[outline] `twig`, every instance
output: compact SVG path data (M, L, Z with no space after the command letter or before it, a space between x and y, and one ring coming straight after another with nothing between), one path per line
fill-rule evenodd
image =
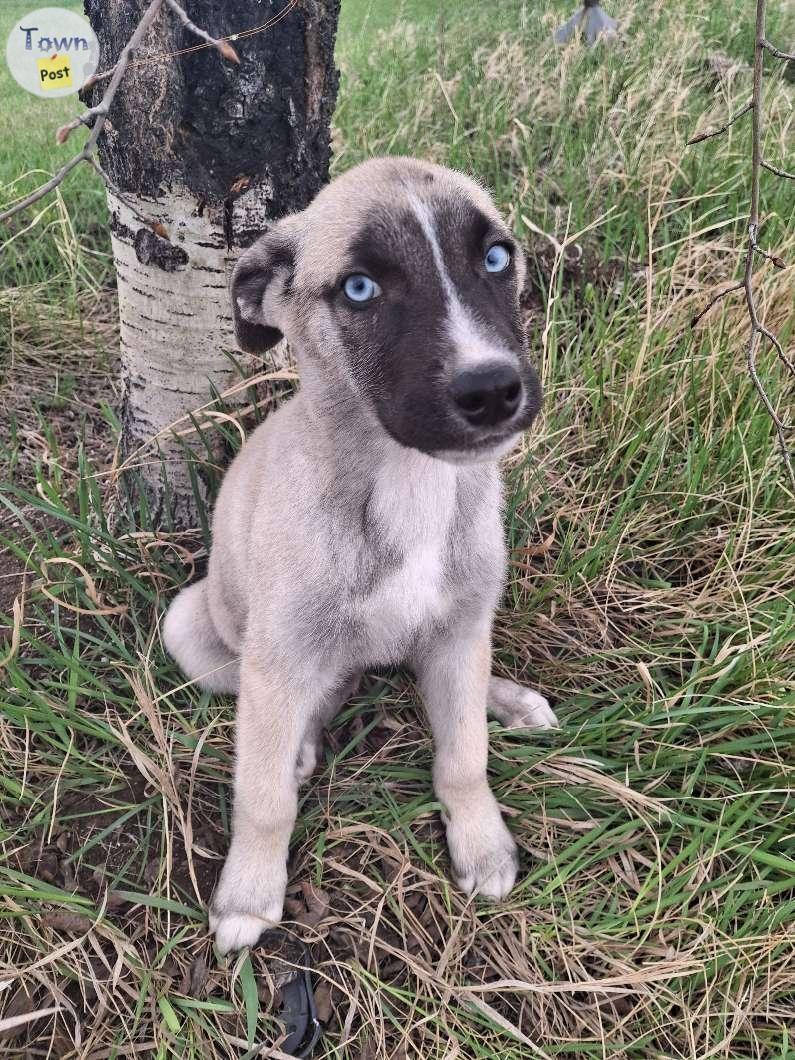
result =
M726 131L740 118L753 109L755 101L751 100L737 112L722 126L717 130L705 132L697 135L693 137L686 142L686 146L690 146L706 140L720 135Z
M183 7L175 0L164 0L169 8L175 13L186 29L216 48L222 57L239 65L240 59L236 51L227 40L214 38L191 21Z
M238 31L218 40L227 42L236 41L262 32L271 28L290 14L298 5L301 0L288 0L286 6L274 16L247 29ZM216 45L216 38L210 38L209 42L145 57L132 63L133 66L140 66L149 65L189 54ZM84 87L87 88L111 76L115 67L111 67L89 78Z
M759 47L768 51L778 59L789 61L795 61L795 53L787 53L780 50L773 46L770 42L763 38L758 42Z
M777 269L784 269L787 267L785 261L779 256L765 250L757 245L753 248L756 253L763 258L770 261Z
M752 119L751 203L747 227L747 238L743 278L712 298L704 308L693 320L694 326L715 303L727 295L740 289L744 291L751 328L746 350L746 362L750 378L775 427L782 459L792 487L795 492L795 470L787 442L787 433L795 430L795 424L785 424L776 411L757 370L757 355L763 338L775 349L778 359L791 376L795 377L795 364L787 354L778 338L759 318L753 287L753 269L756 254L770 261L778 268L786 268L785 263L780 257L761 248L758 243L760 194L760 175L763 168L781 177L795 180L795 175L766 163L762 156L762 138L763 122L762 101L763 60L765 49L781 60L795 60L795 56L777 50L765 38L766 0L757 0L753 79L753 92L751 101L718 131L692 138L687 144L693 144L720 134L749 109L753 112Z
M59 128L56 132L56 143L60 145L66 142L71 132L80 125L90 126L92 120L99 112L99 107L94 107L77 116L69 122Z
M792 361L784 350L777 336L767 328L764 324L759 324L759 332L764 335L774 347L778 357L789 372L795 374L795 362ZM795 429L795 425L791 426L787 425L785 430Z
M762 129L763 125L762 102L763 56L766 45L765 36L766 0L757 0L756 28L754 62L752 138L751 205L748 227L748 238L743 283L751 325L751 332L747 347L747 364L750 377L775 426L782 458L790 479L793 490L795 490L795 472L787 443L786 433L788 429L778 416L756 371L756 356L761 336L765 337L775 348L779 358L791 374L795 375L795 366L786 356L777 338L759 319L753 291L753 263L758 247L760 188L760 173L762 166Z
M42 198L57 186L71 170L82 161L90 161L100 134L104 127L105 118L125 72L132 53L139 44L158 14L162 5L162 0L152 0L124 48L114 69L113 75L99 105L92 109L95 115L91 133L82 150L68 162L45 184L0 215L0 221L5 221ZM70 126L62 126L56 135L62 143L69 136Z
M0 222L5 221L16 214L25 210L31 205L45 196L59 185L72 169L76 167L83 159L83 151L71 159L44 184L12 207L0 215Z
M795 180L795 173L784 170L775 166L763 159L762 159L760 163L763 168L782 178L793 180Z
M145 217L125 199L97 164L95 158L95 149L117 91L134 53L160 12L164 3L180 18L186 28L214 46L224 58L239 64L240 60L234 48L225 40L217 40L191 22L183 8L174 0L151 0L114 66L107 73L111 78L99 103L59 128L56 133L56 143L63 144L74 129L81 125L90 125L91 132L82 149L59 169L48 181L0 214L0 222L6 221L35 203L55 189L80 162L88 162L100 174L109 190L129 207L135 215L158 234L167 238L167 233L161 224ZM93 77L86 82L87 86L94 85L99 78Z
M699 321L703 318L716 303L737 290L742 289L744 285L742 281L738 281L723 290L711 298L707 304L691 319L691 327L695 327Z

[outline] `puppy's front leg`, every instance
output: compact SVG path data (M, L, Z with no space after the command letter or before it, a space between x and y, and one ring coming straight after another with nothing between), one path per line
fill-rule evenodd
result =
M486 712L491 660L490 627L488 622L481 620L474 624L461 624L432 645L414 664L435 742L434 785L437 796L444 806L447 837L456 882L468 893L478 893L493 899L504 899L514 884L518 863L515 843L502 819L498 805L487 783L488 734Z
M287 877L288 846L297 811L297 789L300 778L299 757L305 734L311 730L328 690L317 674L288 675L248 654L241 660L240 689L236 715L236 751L232 839L230 849L210 906L209 925L221 953L255 943L262 931L281 920Z

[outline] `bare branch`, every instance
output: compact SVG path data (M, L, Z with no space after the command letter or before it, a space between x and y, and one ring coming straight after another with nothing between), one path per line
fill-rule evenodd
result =
M80 162L89 162L102 177L107 187L144 223L164 238L168 238L166 230L160 224L145 217L127 201L97 164L94 156L97 143L119 86L134 53L160 12L164 3L180 20L188 30L216 48L223 57L239 65L241 59L228 41L214 38L192 22L177 0L151 0L132 35L123 49L116 63L101 75L95 75L87 81L85 87L89 87L106 78L111 78L100 103L60 127L56 133L56 143L65 143L72 131L82 125L90 126L91 132L82 149L58 170L48 181L0 214L0 223L25 210L55 189Z
M792 428L782 423L777 414L758 375L756 367L756 350L760 333L757 328L753 328L747 349L747 366L750 377L774 425L777 435L783 463L788 473L793 489L795 489L795 473L787 442L786 432Z
M768 51L777 58L784 60L795 61L795 53L787 53L778 49L765 39L759 41L759 47Z
M707 304L691 319L691 327L695 327L698 323L709 311L715 304L730 294L744 288L744 284L742 280L737 282L724 289L711 298Z
M787 267L785 261L779 256L765 250L757 245L754 248L754 252L763 258L770 261L777 269L784 269Z
M758 239L759 228L760 176L762 165L762 137L763 123L762 102L763 56L766 45L765 36L766 0L757 0L756 30L754 60L753 95L751 193L751 205L748 226L748 236L743 283L745 288L746 302L751 322L751 332L747 348L747 364L750 377L773 422L777 434L783 462L787 471L793 490L795 490L795 471L788 447L786 433L790 428L781 421L759 377L756 366L756 354L760 336L764 336L773 344L780 360L791 374L795 376L795 366L785 353L778 339L759 319L753 288L753 265L755 253L759 252Z
M763 168L782 178L795 180L795 173L781 169L762 159L760 163Z
M99 105L93 109L96 113L91 133L81 151L62 167L52 178L29 195L0 215L0 222L10 218L42 198L62 182L65 176L82 161L90 161L92 157L107 114L126 70L132 54L139 45L160 11L163 0L152 0L123 50L115 66L113 75ZM72 129L65 126L59 132L66 139Z
M0 222L4 221L27 208L44 197L62 183L63 179L83 160L83 152L72 158L45 183L27 196L20 200L12 207L0 215Z
M693 137L686 142L686 146L690 146L715 137L720 135L725 132L740 118L753 109L755 101L751 100L737 112L722 126L716 130L702 133Z
M781 177L795 180L795 175L773 166L762 159L763 103L762 83L764 50L768 50L778 58L792 60L795 56L780 52L765 39L765 16L766 0L757 0L752 100L719 130L692 138L688 143L693 144L720 134L743 114L752 111L751 204L747 227L747 236L743 279L718 293L693 320L694 326L714 304L730 293L743 289L751 327L746 350L747 369L751 380L774 425L783 462L793 491L795 491L795 468L788 446L787 434L795 429L795 424L786 424L781 420L759 376L757 365L757 354L762 337L775 349L779 361L789 374L795 377L795 364L787 354L778 338L759 318L753 286L753 267L756 254L770 261L778 268L785 268L786 264L780 257L761 248L758 243L760 194L760 175L763 168Z
M795 375L795 364L788 356L782 346L780 341L775 334L761 323L758 328L759 332L766 337L775 349L778 357L790 373ZM795 429L795 424L787 426L787 430Z
M214 38L191 21L183 7L175 0L165 0L167 5L179 19L186 29L203 40L215 47L224 58L237 64L241 63L239 56L228 40Z
M65 143L72 131L81 125L90 126L93 118L99 113L99 108L95 107L88 110L77 116L56 131L56 142L58 145Z
M275 15L263 22L220 39L221 43L239 40L265 31L270 29L285 18L297 7L301 0L287 0L285 7ZM173 51L150 56L136 61L131 65L138 66L147 65L160 62L197 51L208 47L215 46L216 38L208 38L208 42ZM112 76L115 66L90 77L84 87L89 87Z

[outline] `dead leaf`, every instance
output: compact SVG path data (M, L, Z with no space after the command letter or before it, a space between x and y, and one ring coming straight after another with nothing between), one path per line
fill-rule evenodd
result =
M303 881L301 885L306 909L296 917L297 922L309 927L316 927L326 916L330 907L330 900L327 892L319 888L315 888L309 881Z
M123 897L117 892L111 889L108 893L105 905L106 912L112 913L117 912L126 905L131 904L129 899Z
M193 960L183 976L180 986L181 993L197 998L201 998L204 994L204 990L208 977L208 971L206 962L202 956L198 956Z
M0 1041L11 1041L21 1033L24 1028L24 1024L19 1026L10 1025L17 1017L26 1015L36 1010L37 998L39 991L38 984L32 988L27 984L21 983L11 996L2 1013L2 1021L8 1024L7 1028L0 1031Z
M60 911L42 915L40 919L41 924L54 930L75 933L84 933L91 929L93 922L89 917L83 914L66 911Z
M335 1007L332 998L332 984L326 980L322 980L314 990L315 1003L318 1019L324 1024L328 1024L331 1019Z

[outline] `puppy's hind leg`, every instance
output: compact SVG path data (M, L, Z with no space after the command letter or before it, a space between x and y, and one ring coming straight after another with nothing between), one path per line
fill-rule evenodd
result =
M310 778L322 756L323 730L334 718L345 703L357 693L361 680L361 674L357 672L351 675L330 693L326 698L317 714L308 722L298 756L296 768L296 777L299 784L303 784Z
M217 693L237 694L239 686L239 660L220 637L213 623L207 600L207 578L183 589L169 606L162 625L162 636L166 649L179 665L185 675L201 687Z

